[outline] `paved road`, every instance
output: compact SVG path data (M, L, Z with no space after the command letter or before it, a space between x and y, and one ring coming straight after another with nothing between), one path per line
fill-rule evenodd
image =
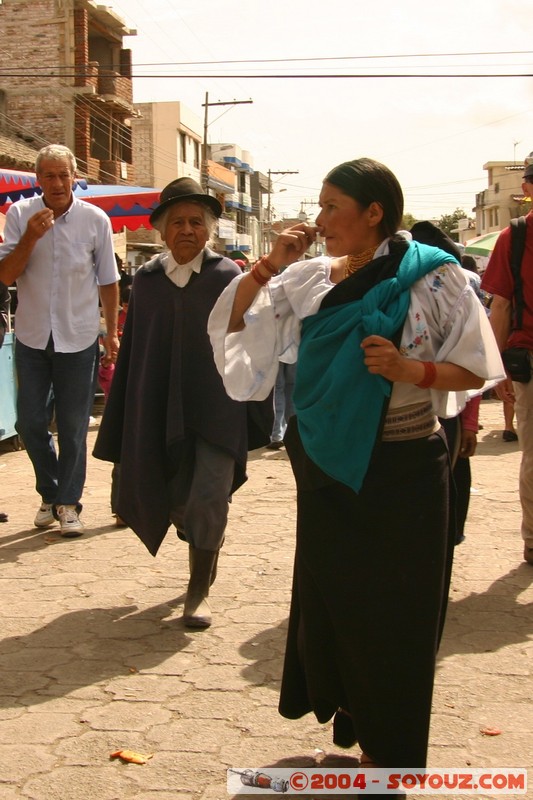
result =
M9 522L0 526L1 580L0 709L0 800L130 800L225 800L227 767L311 766L318 763L356 767L358 751L340 751L332 745L330 724L320 725L310 716L295 722L282 719L276 709L290 591L295 518L293 482L285 451L255 451L249 465L250 481L235 495L217 581L212 590L213 626L202 633L185 630L180 619L187 580L186 547L169 533L157 558L153 560L130 530L116 530L109 509L110 465L90 459L83 517L88 530L81 540L62 540L54 529L40 532L31 526L38 502L26 453L0 451L0 509L9 512ZM529 767L533 793L533 724L531 667L533 658L533 568L522 561L517 486L520 453L517 445L501 442L503 417L499 401L483 401L478 451L473 461L474 485L466 541L457 548L448 620L439 660L429 760L433 767ZM154 756L143 766L110 759L111 752L125 748ZM498 736L482 735L481 728L501 729ZM89 434L90 447L94 440L98 419Z

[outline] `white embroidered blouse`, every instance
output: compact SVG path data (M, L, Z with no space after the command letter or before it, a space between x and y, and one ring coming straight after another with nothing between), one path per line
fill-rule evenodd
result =
M284 362L293 363L297 360L301 320L317 312L323 298L334 286L330 278L331 257L320 257L294 263L260 289L244 318L245 327L241 332L226 334L228 323L238 282L245 276L237 276L226 288L217 301L210 316L208 329L214 351L215 361L229 396L240 401L265 399L274 385L280 356ZM426 361L450 362L468 369L487 382L482 389L470 392L450 392L419 388L412 384L394 382L389 410L419 402L430 397L435 414L441 417L451 417L460 413L469 398L483 391L506 377L498 348L484 309L471 287L465 274L453 261L429 273L411 287L410 305L401 338L400 351L405 357ZM388 239L376 250L376 257L388 253Z

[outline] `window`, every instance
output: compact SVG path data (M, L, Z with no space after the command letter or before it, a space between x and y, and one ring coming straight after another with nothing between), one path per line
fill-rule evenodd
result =
M119 121L110 117L91 115L90 124L91 146L90 153L92 157L102 161L120 161L132 164L132 144L131 129Z
M179 140L180 146L179 144L180 152L179 157L180 161L186 163L187 161L187 138L185 134L180 132L179 135Z

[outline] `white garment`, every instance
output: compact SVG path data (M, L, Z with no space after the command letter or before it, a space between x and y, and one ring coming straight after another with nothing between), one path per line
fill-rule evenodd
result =
M275 383L279 357L290 363L296 361L300 336L301 320L317 312L323 298L334 286L330 278L331 258L320 257L311 260L296 262L260 289L253 303L245 314L243 331L226 334L237 285L244 276L237 276L220 296L209 318L208 329L215 355L215 361L229 396L239 401L265 399ZM448 263L429 273L411 287L410 305L401 338L400 351L406 357L424 361L450 362L465 368L494 385L506 376L493 333L482 306L461 269L455 263ZM449 392L434 390L422 390L412 384L395 382L393 388L389 409L412 404L431 397L435 414L441 417L455 417L464 407L468 398L486 390L488 385L474 392ZM387 239L376 252L376 257L388 253Z
M181 288L185 287L189 281L193 272L200 273L204 256L203 248L198 255L192 260L184 264L178 264L170 251L161 256L161 260L167 277L176 285Z
M56 352L69 353L82 351L96 341L100 328L100 316L98 304L98 286L119 282L119 276L114 255L111 224L104 211L75 197L67 211L55 220L50 229L37 241L22 273L17 279L16 336L27 347L44 350L52 333ZM29 218L46 207L41 196L15 202L7 212L3 243L0 247L0 260L13 250L26 230Z

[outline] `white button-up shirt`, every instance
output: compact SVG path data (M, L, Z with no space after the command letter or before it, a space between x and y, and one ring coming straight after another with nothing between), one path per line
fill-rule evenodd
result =
M16 337L25 345L37 349L45 349L52 333L56 351L65 353L78 352L90 346L98 337L100 326L100 314L98 304L98 286L118 282L119 276L114 255L112 232L109 219L102 210L74 197L72 204L35 245L24 270L17 280L17 295L18 303L15 318ZM30 217L46 206L40 196L15 202L7 212L4 233L4 243L0 245L0 260L13 250L25 231Z
M174 283L181 288L187 285L193 272L200 273L204 256L203 248L198 255L192 260L184 264L178 264L174 258L171 252L164 254L163 259L163 264L166 275Z

